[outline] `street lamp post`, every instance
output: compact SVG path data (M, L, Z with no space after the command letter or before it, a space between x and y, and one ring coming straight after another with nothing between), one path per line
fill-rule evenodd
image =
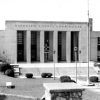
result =
M55 79L55 55L56 51L55 50L53 51L54 57L54 81Z
M76 84L77 82L77 58L78 48L76 47L74 47L75 58L76 66Z

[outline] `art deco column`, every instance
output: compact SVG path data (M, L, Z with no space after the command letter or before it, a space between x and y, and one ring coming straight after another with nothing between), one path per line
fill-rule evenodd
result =
M71 62L71 33L72 32L68 31L66 33L66 58L67 62Z
M53 60L56 64L58 60L58 31L54 31L53 36Z
M31 31L29 30L27 30L26 37L26 59L29 64L31 61Z
M44 30L40 31L40 62L43 63L44 63L44 31L42 31Z

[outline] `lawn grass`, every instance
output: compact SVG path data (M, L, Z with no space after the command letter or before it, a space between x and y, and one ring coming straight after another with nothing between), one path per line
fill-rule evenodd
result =
M26 78L20 79L22 78L14 78L10 77L0 74L0 89L1 93L5 93L12 94L29 96L33 97L37 97L41 98L44 94L44 90L43 83L60 82L58 78L55 79L55 80L52 78L34 78L30 79ZM13 83L15 85L15 89L9 89L6 87L4 86L7 84L4 84L8 81L9 83L9 81Z
M0 73L0 93L10 94L15 95L21 95L19 96L11 96L0 95L0 100L33 100L35 99L31 99L35 97L36 98L41 98L44 94L44 90L43 83L55 83L60 82L59 79L60 78L55 78L55 80L52 78L31 78L33 79L23 78L24 79L20 78L14 78L6 76ZM100 93L96 93L88 90L85 90L83 93L83 99L81 100L100 100ZM9 81L13 83L15 85L15 89L8 89L6 86L5 88L6 82L10 82ZM86 77L79 77L79 79L87 80L86 79ZM26 97L26 96L28 97L32 97L30 98L25 98L19 97L22 96Z

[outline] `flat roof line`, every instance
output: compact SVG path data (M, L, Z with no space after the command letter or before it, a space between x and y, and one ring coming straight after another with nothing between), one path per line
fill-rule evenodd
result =
M68 21L69 22L65 21L34 21L22 20L6 20L6 23L18 23L16 22L21 23L55 23L68 24L87 24L89 22L80 22Z

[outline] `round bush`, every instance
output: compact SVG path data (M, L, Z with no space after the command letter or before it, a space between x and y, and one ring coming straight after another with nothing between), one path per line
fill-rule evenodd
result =
M52 74L53 73L42 73L41 76L43 78L51 78Z
M31 73L27 73L25 76L28 78L32 78L33 76L33 74Z
M61 76L60 78L60 82L71 82L71 77L69 76Z
M99 78L96 76L92 76L88 79L90 79L90 82L98 82Z
M48 78L51 78L52 77L52 73L47 73Z
M10 64L6 63L2 63L0 66L0 71L6 73L4 72L8 69L12 69L12 66Z
M42 78L46 78L47 77L47 73L42 73L41 76Z
M14 77L14 70L12 69L8 69L5 71L5 75L12 77Z

